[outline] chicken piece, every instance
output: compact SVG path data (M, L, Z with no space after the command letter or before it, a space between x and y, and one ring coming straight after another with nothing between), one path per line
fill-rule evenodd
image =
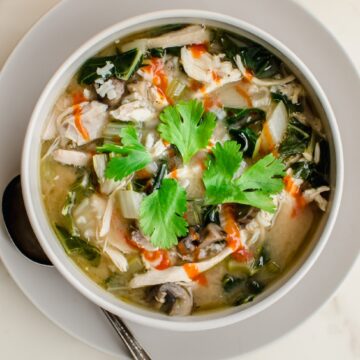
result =
M138 39L133 41L126 44L121 47L121 51L124 52L135 48L139 48L143 50L155 48L161 48L178 47L186 45L194 44L198 44L205 43L210 41L210 31L204 27L200 25L191 25L179 30L170 32L157 37L151 38Z
M105 81L101 77L95 81L94 85L96 92L109 107L115 107L119 105L122 97L125 91L125 82L115 78L111 78Z
M64 94L59 97L54 106L50 114L49 118L48 123L42 136L42 139L46 141L48 140L52 140L56 137L58 136L58 132L56 124L56 120L60 114L67 110L71 107L72 103L72 98L68 94Z
M58 131L61 137L73 141L76 145L80 146L101 137L102 131L108 120L108 115L106 111L108 106L96 101L92 101L90 102L83 102L78 105L80 109L79 114L75 116L75 111L73 107L68 108L58 116L56 122Z
M115 110L111 111L110 114L116 119L122 121L130 121L143 122L148 121L156 117L156 112L149 101L145 98L138 92L134 92L125 98L121 106Z
M61 163L66 165L70 165L78 167L83 167L87 165L91 159L91 154L80 151L73 150L57 149L53 151L52 155L54 159L55 160Z
M75 224L80 233L81 237L93 243L98 246L103 246L103 241L98 236L98 232L101 226L102 221L107 205L107 201L102 197L98 195L94 194L80 202L80 204L75 207L72 214L73 215Z
M326 211L328 201L324 198L321 195L322 192L327 192L331 189L327 186L321 186L321 187L309 189L304 191L303 196L306 202L311 203L309 202L315 201L318 206L322 211Z
M223 61L225 54L213 55L206 51L194 52L191 47L183 47L181 50L181 60L185 71L188 76L197 81L205 83L204 89L202 89L201 94L208 93L228 83L240 80L242 76L239 70L233 67L232 63L229 61Z
M110 245L105 247L104 251L109 257L113 263L121 272L125 272L127 271L129 267L128 262L126 258L122 252L118 249Z
M134 83L128 85L128 90L133 93L138 94L144 99L148 100L148 105L153 107L155 110L160 111L166 106L169 105L168 101L166 97L162 91L156 86L152 85L151 81L152 75L147 73L145 77L143 77L147 79L143 81L138 81Z

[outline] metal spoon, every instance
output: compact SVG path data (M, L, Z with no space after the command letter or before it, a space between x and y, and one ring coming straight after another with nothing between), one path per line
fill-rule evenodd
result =
M26 211L22 195L21 186L20 175L18 175L8 184L4 192L2 200L2 208L4 221L8 232L14 244L23 255L32 261L39 264L47 266L53 266L41 247L31 227ZM136 360L152 360L146 352L141 346L123 321L118 317L107 311L102 309L110 323L111 323L117 333L123 341L132 356Z

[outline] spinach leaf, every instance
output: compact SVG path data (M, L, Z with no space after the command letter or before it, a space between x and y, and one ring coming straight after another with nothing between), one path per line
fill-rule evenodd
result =
M304 161L300 161L291 165L293 172L294 177L303 179L309 183L314 187L318 187L324 185L328 185L329 181L328 176L328 172L323 172L323 169L315 164L314 162Z
M330 165L330 151L329 144L325 139L321 139L318 143L319 143L320 151L320 157L319 162L317 165L317 169L320 174L322 174L323 178L327 185L329 183Z
M78 255L84 258L90 262L94 266L98 266L100 262L100 251L94 246L90 244L86 241L77 236L73 236L69 233L67 229L55 223L55 230L58 237L65 250L68 255Z
M224 291L228 293L233 291L234 290L244 283L245 279L233 276L229 274L225 274L222 280L222 283Z
M97 57L91 58L85 62L82 66L79 71L78 78L78 84L84 84L89 85L93 83L96 79L100 78L101 76L97 74L97 69L105 66L108 61L114 65L109 71L108 77L115 76L119 79L127 81L138 68L141 65L143 57L143 52L138 49L131 49L129 51L110 56L101 57Z
M300 102L299 102L295 104L290 101L286 95L280 93L276 93L272 92L271 94L272 98L275 102L278 102L283 101L287 109L289 114L290 114L294 112L302 112L303 110L303 104Z
M107 62L114 63L116 56L117 55L112 55L114 56L97 57L91 58L84 63L81 67L79 71L78 78L78 83L81 84L85 84L89 85L93 83L93 82L101 76L97 74L97 68L100 68L105 66ZM114 67L111 71L111 75L110 76L114 74Z
M265 287L262 283L252 278L249 278L246 284L246 286L249 292L253 294L258 294L262 292Z
M238 36L234 34L231 34L227 32L217 32L216 39L215 39L222 47L226 55L229 60L234 61L234 57L238 54L240 53L240 48L242 48L252 44L248 40Z
M240 55L243 63L246 68L250 70L256 77L261 78L270 78L279 73L280 71L280 66L281 62L278 58L263 47L259 45L252 45L254 46L245 47L240 49Z
M243 108L239 109L235 108L226 108L227 115L226 120L229 129L240 129L251 124L256 123L260 121L264 121L266 117L266 112L258 108Z
M152 48L154 49L150 49L147 54L147 57L152 57L161 58L165 56L166 52L167 51L163 48Z
M254 131L253 126L251 128L248 126L253 125L265 121L266 115L265 111L257 108L243 108L239 109L233 108L226 108L227 114L226 120L229 133L232 139L238 142L241 146L241 150L244 152L245 156L251 157L254 151L256 142L259 135Z
M210 205L206 206L203 206L202 211L203 226L205 227L206 225L210 223L214 223L220 225L220 219L219 206L217 205Z
M241 151L245 154L244 155L248 157L252 157L258 137L258 136L252 129L248 128L238 130L234 129L230 129L229 132L231 138L239 143L241 147Z
M233 61L236 55L240 55L244 66L254 74L257 78L268 78L272 77L280 72L281 61L274 55L262 46L258 44L249 41L233 34L222 32L219 37L218 41L222 46L227 57Z
M149 58L153 57L160 58L161 58L165 56L166 55L180 56L181 47L170 47L168 48L154 48L149 50L146 55L148 59Z
M286 134L284 139L280 145L279 152L282 158L284 158L293 155L300 154L304 152L310 140L311 132L311 128L301 123L294 118L290 118Z

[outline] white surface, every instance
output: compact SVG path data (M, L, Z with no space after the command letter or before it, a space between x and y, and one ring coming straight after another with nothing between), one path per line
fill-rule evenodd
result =
M334 299L314 317L301 327L291 334L275 343L246 356L247 359L261 359L265 357L269 358L286 359L284 358L301 359L325 358L334 359L357 359L360 355L358 338L359 332L359 313L358 309L359 297L359 289L357 285L359 277L359 265L358 265L337 296L337 303ZM45 319L27 302L10 280L6 281L6 273L1 271L1 284L0 311L1 316L0 331L0 337L1 353L4 359L36 358L41 359L74 359L80 357L90 359L110 359L77 342L64 334ZM350 7L356 2L343 1L336 7L332 8L331 3L318 1L315 5L320 7L319 16L327 14L330 25L337 25L348 42L352 36L354 41L348 43L354 47L359 43L355 41L356 27L355 29L356 11L359 11L359 7ZM2 27L7 22L21 24L20 16L28 16L29 12L25 10L14 12L12 19L9 13L4 16L5 3L0 1L0 23ZM359 49L352 48L348 51L355 51L357 55L352 56L359 62ZM9 319L22 319L22 328L20 329L18 323ZM0 29L1 36L9 34L9 30ZM22 2L13 0L10 5L19 4ZM347 19L343 23L346 27L341 25L341 18ZM161 346L161 339L153 346ZM350 28L349 24L354 24L354 29ZM20 338L23 345L18 346ZM34 8L35 0L30 4ZM55 355L52 349L56 349ZM16 302L22 301L21 305ZM42 344L47 344L43 348ZM312 339L316 338L316 342Z
M218 328L234 324L254 316L284 297L309 271L326 245L336 221L342 193L344 165L342 146L338 127L330 104L317 80L301 60L275 38L256 27L239 19L214 12L193 10L158 11L129 18L122 14L126 18L95 36L71 55L50 80L43 91L32 114L27 130L22 153L21 182L25 204L33 230L49 259L69 282L86 297L99 306L127 320L143 325L166 330L185 331L198 331ZM333 161L336 166L336 187L334 182L330 185L333 189L325 224L310 252L301 262L301 266L295 268L273 288L266 291L247 307L232 307L225 310L201 315L196 314L186 319L172 319L163 314L150 311L125 303L119 304L119 300L99 287L81 271L65 253L48 221L42 198L38 176L41 133L48 119L48 115L60 92L69 82L77 70L88 58L113 41L123 37L134 31L140 31L145 28L183 21L190 21L195 18L208 22L213 26L227 25L257 37L277 49L302 75L316 94L325 113L332 136L335 152ZM7 79L6 74L1 84L3 89ZM10 118L10 109L5 111ZM19 71L15 73L20 77ZM5 92L9 92L6 86Z

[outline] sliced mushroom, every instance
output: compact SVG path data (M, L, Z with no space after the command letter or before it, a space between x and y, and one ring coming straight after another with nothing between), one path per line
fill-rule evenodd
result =
M193 305L193 297L191 289L190 287L180 285L179 283L167 283L154 287L150 290L149 297L151 302L153 302L155 307L166 313L171 316L183 316L190 315L192 311Z

